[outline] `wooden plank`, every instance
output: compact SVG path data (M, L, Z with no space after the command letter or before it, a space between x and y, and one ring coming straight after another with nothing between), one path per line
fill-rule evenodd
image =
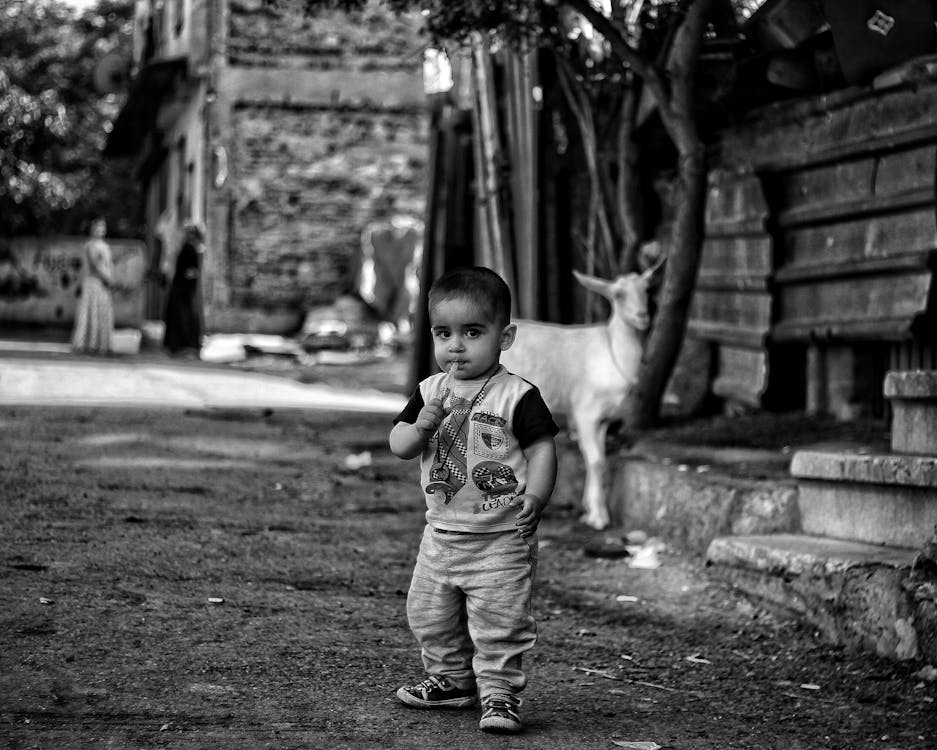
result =
M707 236L704 240L700 264L700 276L726 273L739 275L768 277L772 270L772 238L768 235L762 234L757 236L713 237Z
M737 165L759 170L783 170L829 162L937 141L937 123L932 115L937 107L937 84L932 80L924 80L915 86L908 85L885 91L855 88L793 102L781 102L756 110L734 127L723 132L721 140L722 162L727 166Z
M930 143L924 146L785 173L778 180L780 187L779 225L785 226L797 223L815 222L825 218L897 209L903 206L932 205L935 164L935 147Z
M718 370L713 385L713 393L723 398L733 398L753 406L761 406L760 402L767 385L767 356L766 351L728 346L720 346L718 352Z
M864 218L871 214L901 211L912 211L919 208L932 206L934 201L933 187L924 187L908 191L864 198L830 205L818 204L806 204L777 214L776 222L779 227L788 228L810 224L826 223L852 219L856 217Z
M780 287L778 295L778 319L772 331L772 337L781 340L815 337L823 338L856 336L862 338L880 336L886 338L905 337L914 319L926 311L927 300L932 280L929 269L909 273L846 279L832 279L813 283L793 284Z
M706 213L706 232L696 290L690 312L689 332L697 338L757 350L763 348L770 327L771 301L768 284L773 262L772 238L764 230L769 211L759 177L748 169L737 170L716 170L711 173Z
M764 348L769 332L763 329L751 329L741 328L735 325L729 325L699 320L693 320L688 323L688 333L695 338L700 340L755 349Z
M799 227L786 232L783 238L781 268L797 265L814 265L874 258L883 258L927 251L937 246L934 229L934 213L931 207L908 212L866 217L859 219L820 226Z
M875 196L897 195L917 190L930 190L933 198L935 166L935 147L932 143L925 146L882 155L878 157L875 177L874 190Z
M763 196L760 180L752 173L738 173L716 170L711 174L705 216L707 228L711 225L742 224L762 227L769 210Z
M791 321L780 323L771 331L771 340L781 342L802 342L818 340L859 341L881 342L906 340L910 335L911 322L907 317L854 321L830 321L821 323L800 321Z
M691 320L695 323L716 323L725 326L732 326L751 331L766 331L770 328L772 300L770 294L766 293L712 291L701 289L695 293L691 309Z
M774 274L774 281L781 284L810 280L814 281L868 275L890 274L898 271L921 270L929 267L932 257L937 256L937 250L906 255L812 264L791 266L780 269Z
M788 211L805 206L814 207L818 206L827 207L870 198L873 192L876 162L874 158L861 159L814 167L784 174L780 182L781 207Z
M705 274L701 273L697 279L696 290L702 290L728 292L768 292L770 283L769 278L762 276L751 276L714 272Z

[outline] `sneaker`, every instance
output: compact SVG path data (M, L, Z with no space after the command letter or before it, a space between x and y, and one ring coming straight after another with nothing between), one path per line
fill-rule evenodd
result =
M482 700L483 712L479 725L480 729L487 732L504 733L517 733L523 728L517 710L522 701L514 696L505 694L491 694Z
M458 688L444 676L432 675L416 685L399 687L395 695L400 701L408 706L418 708L460 708L474 706L477 700L476 688Z

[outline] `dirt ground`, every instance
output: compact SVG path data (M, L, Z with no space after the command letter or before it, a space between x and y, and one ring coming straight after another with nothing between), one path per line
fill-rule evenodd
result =
M530 684L524 695L525 734L504 738L479 733L477 710L431 712L405 708L392 697L397 685L421 679L419 656L405 619L405 594L423 520L414 462L396 460L386 447L388 417L329 413L168 411L0 408L0 466L3 476L0 561L0 743L3 748L226 748L578 748L655 747L696 750L854 748L917 750L937 747L937 683L920 679L921 663L895 663L830 647L808 628L769 614L707 579L702 561L668 549L658 569L631 569L625 560L588 557L582 550L596 535L576 524L577 510L569 497L556 497L541 527L541 563L536 601L541 638L528 660Z

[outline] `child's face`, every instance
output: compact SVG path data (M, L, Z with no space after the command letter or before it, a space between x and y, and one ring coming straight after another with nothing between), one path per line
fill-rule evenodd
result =
M513 324L503 326L492 320L490 314L483 311L473 302L464 298L457 297L439 301L430 311L430 319L436 362L443 371L448 371L452 364L457 364L453 377L459 381L489 376L497 368L501 351L508 349L513 342L516 330Z

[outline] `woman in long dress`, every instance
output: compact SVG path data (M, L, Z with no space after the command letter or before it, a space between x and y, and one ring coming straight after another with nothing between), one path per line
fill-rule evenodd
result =
M202 230L196 223L186 223L184 230L183 243L177 256L173 275L168 294L164 319L165 324L164 345L171 355L198 358L201 346L201 314L198 303L198 286L200 274L202 244L204 237Z
M76 352L100 354L106 354L112 351L112 336L114 325L114 314L110 289L113 282L113 265L110 247L104 238L106 234L106 223L104 219L98 218L91 223L90 238L84 245L84 271L72 339L72 347Z

